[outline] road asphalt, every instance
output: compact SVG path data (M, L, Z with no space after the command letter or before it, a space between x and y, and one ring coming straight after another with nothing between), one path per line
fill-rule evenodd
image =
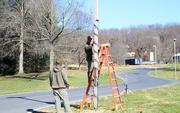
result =
M54 99L52 93L52 91L46 91L42 92L35 92L18 94L14 94L4 95L0 96L0 113L27 113L25 112L30 111L33 109L38 109L36 108L47 106L54 105ZM145 89L149 89L159 87L176 84L180 84L180 81L176 80L171 80L154 77L149 75L149 72L154 70L155 69L141 68L137 68L139 69L134 69L130 71L119 74L118 77L120 77L125 80L128 84L128 89L132 91L142 90ZM69 89L69 97L71 102L77 101L82 99L85 89L86 88L77 88L73 89ZM99 95L102 96L110 95L111 93L111 91L109 85L101 85L100 83L99 88ZM124 88L124 82L122 82L118 85L122 93L122 91Z

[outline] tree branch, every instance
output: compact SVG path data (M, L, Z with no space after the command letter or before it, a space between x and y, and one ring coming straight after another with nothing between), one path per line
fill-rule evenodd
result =
M10 43L14 42L18 42L20 40L13 40L6 42L1 46L4 46Z
M7 56L15 50L17 49L16 46L19 46L20 43L18 43L11 48L13 49L8 52L6 52L7 54L1 57L6 57Z
M59 36L60 35L62 34L64 30L64 26L63 26L60 31L51 41L53 44L54 42Z

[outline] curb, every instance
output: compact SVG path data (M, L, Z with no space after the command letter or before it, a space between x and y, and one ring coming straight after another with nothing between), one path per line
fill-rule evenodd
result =
M144 91L154 89L162 88L171 86L175 85L180 84L180 83L172 83L168 84L159 86L152 87L144 89L140 89L132 90L131 91L135 92L140 91ZM54 106L55 105L47 105L49 106L45 106L34 109L28 109L30 110L25 113L35 113L33 112L37 113L35 112L40 113L37 111L40 111L40 109L46 108ZM78 100L70 102L70 104L71 104L82 101L83 100ZM110 94L107 95L99 96L100 98L109 96L113 96Z

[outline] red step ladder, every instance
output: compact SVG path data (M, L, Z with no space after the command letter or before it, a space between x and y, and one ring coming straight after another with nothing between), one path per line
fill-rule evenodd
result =
M109 80L110 87L111 89L113 102L114 110L117 110L117 102L116 97L118 97L118 101L119 101L121 109L124 111L122 101L122 97L121 99L120 93L117 77L116 73L114 69L114 66L111 53L110 48L110 44L102 44L100 47L99 55L99 59L100 63L98 67L98 76L100 76L100 73L103 63L105 63L106 67L107 65ZM82 111L85 106L88 96L90 96L90 103L93 102L94 92L93 82L94 80L94 72L92 71L94 71L92 68L91 73L91 78L89 82L85 92L83 98L82 102L80 106L80 112ZM91 93L90 95L88 94L90 90L91 88Z

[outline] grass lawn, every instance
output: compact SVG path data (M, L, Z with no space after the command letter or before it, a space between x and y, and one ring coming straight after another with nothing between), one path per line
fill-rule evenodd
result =
M76 70L69 70L68 73L69 77L69 81L70 81L72 87L82 87L87 86L87 71L83 71L82 69L82 71ZM101 84L109 83L109 78L107 72L107 68L103 68L101 71L99 81L100 85ZM120 73L122 72L131 70L133 67L117 67L116 65L115 69L116 73ZM120 79L117 80L120 81Z
M152 75L164 78L170 79L174 79L177 78L175 79L180 80L180 63L178 64L177 65L177 70L176 68L177 72L176 70L176 75L175 77L174 68L174 64L163 65L165 66L163 67L163 66L161 67L165 68L164 70L155 72L151 72Z
M179 85L171 86L167 87L159 88L148 90L139 91L128 95L124 95L122 96L123 100L123 105L125 109L126 113L179 113L180 109L180 83ZM98 110L95 111L91 108L85 108L82 113L123 113L120 108L116 111L112 111L113 107L112 101L112 97L101 97L99 103L100 104ZM71 107L73 111L73 113L79 113L79 108L78 108L80 103L76 104ZM48 111L52 112L51 113L55 112L55 109L53 108L49 108L41 110L46 112L49 113Z
M149 65L139 65L140 67L151 68L156 68L154 67L159 68L169 68L173 66L172 64L153 64Z
M45 72L43 73L35 73L27 74L20 76L1 76L0 79L0 94L9 94L13 93L28 92L35 91L50 90L49 84L48 73L49 72ZM87 86L87 72L82 70L83 71L75 70L68 70L68 77L70 82L71 88L78 87L82 87ZM105 68L103 71L102 69L102 73L100 76L100 84L104 84L109 82L108 79L109 81L106 70ZM116 67L115 69L117 73L119 73L123 71L129 70L132 68L130 67Z
M177 86L161 88L149 90L136 92L127 96L123 96L124 106L125 110L126 108L127 113L179 113L180 109L180 85L175 85ZM114 112L112 112L112 101L110 97L108 98L102 98L100 102L100 109L102 109L105 111L103 112L112 113L119 113L123 112L119 109L118 111ZM86 113L86 111L83 112ZM98 113L100 113L99 111Z
M0 94L9 94L14 93L27 92L34 91L45 90L50 89L49 85L48 76L47 77L48 73L49 72L45 72L45 73L36 74L30 73L32 74L26 74L22 76L8 76L0 77Z

